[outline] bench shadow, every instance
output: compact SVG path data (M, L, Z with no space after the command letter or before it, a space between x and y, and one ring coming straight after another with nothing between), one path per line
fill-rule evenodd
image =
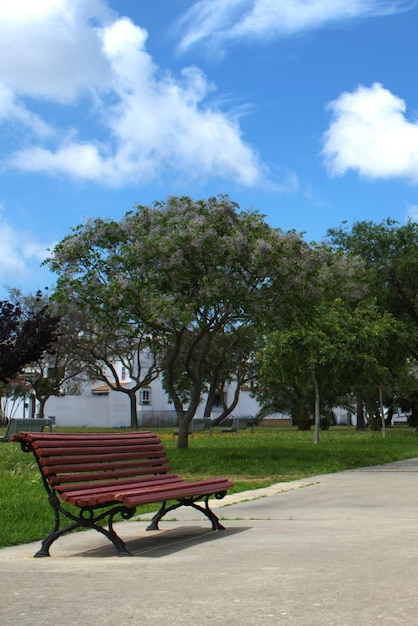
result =
M134 556L153 558L160 558L192 547L204 543L225 539L235 534L249 530L251 527L230 528L220 531L208 530L201 527L189 527L191 526L172 529L147 532L142 530L139 538L125 540L126 549ZM74 556L99 558L116 556L115 548L110 544L81 552Z

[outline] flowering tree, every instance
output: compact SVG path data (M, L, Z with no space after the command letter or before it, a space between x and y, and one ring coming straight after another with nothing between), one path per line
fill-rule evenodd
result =
M133 325L138 336L154 337L159 344L166 388L173 402L179 422L178 447L187 447L189 425L199 404L206 380L212 347L215 339L226 329L253 323L270 298L272 274L283 261L286 241L298 238L270 228L256 211L239 211L239 207L226 196L197 201L187 197L171 197L152 206L140 206L128 213L120 222L98 219L79 226L55 248L53 258L47 262L59 274L57 291L61 298L71 298L90 311L89 315L107 316ZM184 374L190 380L186 407L183 402Z

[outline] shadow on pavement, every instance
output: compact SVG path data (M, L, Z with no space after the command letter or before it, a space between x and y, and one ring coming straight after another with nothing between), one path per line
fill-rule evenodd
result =
M226 539L230 536L250 529L250 527L246 528L228 528L222 531L218 531L208 530L201 527L192 527L189 526L152 532L143 531L142 537L125 541L126 549L134 556L138 556L152 558L160 558L200 544ZM115 548L110 544L75 554L73 556L94 558L115 557Z

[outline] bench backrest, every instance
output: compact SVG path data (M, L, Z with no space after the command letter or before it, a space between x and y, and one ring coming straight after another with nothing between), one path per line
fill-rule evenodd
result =
M241 417L236 417L233 419L232 428L239 430L240 429L244 429L252 425L253 422L252 417L248 416L239 416Z
M98 488L102 485L108 485L123 479L124 483L142 478L168 473L170 469L164 448L157 436L151 432L69 434L63 433L29 433L14 434L11 440L20 441L25 450L30 446L35 455L45 482L55 490L62 493L70 488L73 490L78 485L83 489L87 484Z
M5 440L9 440L13 434L30 431L35 432L42 432L46 426L51 426L51 421L47 418L10 418L7 425L5 434L1 439Z
M211 418L193 418L191 421L190 427L190 431L191 433L200 432L210 429L212 425L212 422Z

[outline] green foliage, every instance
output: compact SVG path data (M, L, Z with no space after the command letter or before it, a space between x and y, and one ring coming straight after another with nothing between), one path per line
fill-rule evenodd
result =
M309 316L302 323L278 330L266 336L264 345L259 355L259 382L261 390L258 395L264 409L280 411L288 413L300 424L305 425L312 418L316 379L320 390L320 408L322 412L337 402L339 395L355 391L359 387L365 390L373 389L376 398L380 385L395 388L397 380L408 366L405 345L408 339L405 326L390 313L379 309L374 298L369 297L357 302L341 296L327 299L323 297L316 305L311 307Z
M345 227L329 230L330 240L335 249L353 257L361 259L367 270L367 279L370 289L382 311L388 312L407 326L409 337L408 346L409 354L418 360L418 222L410 221L405 225L400 225L393 220L389 219L378 224L368 221L355 222L350 231Z

